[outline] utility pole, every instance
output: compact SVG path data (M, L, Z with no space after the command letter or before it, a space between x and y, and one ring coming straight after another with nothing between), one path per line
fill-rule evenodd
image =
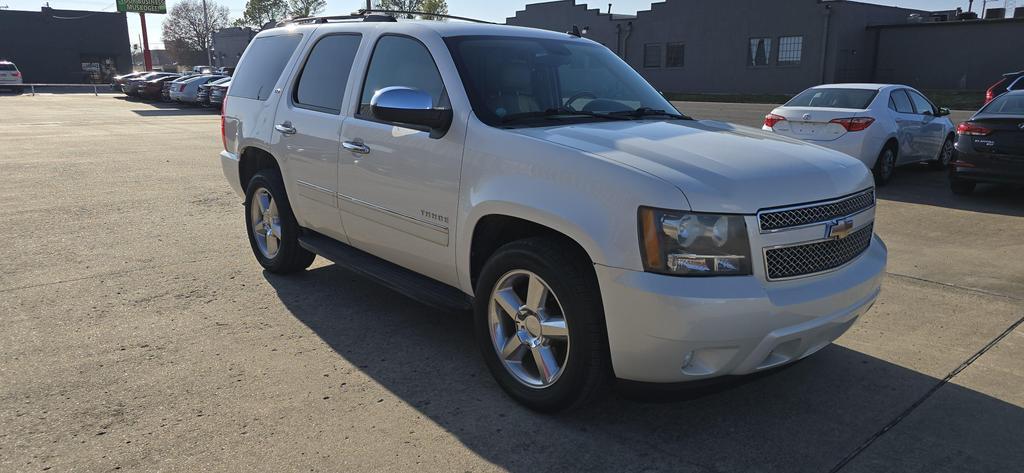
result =
M212 66L212 54L210 48L210 43L212 40L212 33L209 26L207 5L206 0L203 0L202 3L203 8L204 24L204 33L205 39L204 43L207 55L207 65Z
M145 13L140 12L141 28L142 29L143 53L144 66L146 71L152 70L152 58L149 46L145 17Z

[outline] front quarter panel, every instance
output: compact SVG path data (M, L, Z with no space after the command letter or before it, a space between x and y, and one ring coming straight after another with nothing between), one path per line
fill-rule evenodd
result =
M465 293L474 293L470 276L470 252L473 233L477 223L485 216L497 214L521 218L556 230L575 240L589 255L593 263L639 271L643 271L639 250L637 222L638 206L691 210L685 197L677 188L662 180L644 172L589 153L485 125L472 117L470 121L463 168L459 215L464 220L458 225L457 260L460 282Z

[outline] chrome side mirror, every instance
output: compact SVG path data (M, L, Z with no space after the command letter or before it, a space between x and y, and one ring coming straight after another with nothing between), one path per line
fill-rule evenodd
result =
M950 109L944 107L940 107L936 115L938 117L947 116L951 113Z
M412 128L431 132L432 137L442 136L450 126L453 118L452 110L448 108L434 108L432 97L426 92L408 87L394 86L381 89L375 92L370 102L372 116L379 120L401 124Z

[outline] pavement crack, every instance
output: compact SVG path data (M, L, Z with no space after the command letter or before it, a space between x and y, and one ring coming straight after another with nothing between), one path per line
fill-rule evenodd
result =
M976 293L995 297L999 297L1017 301L1024 301L1024 298L1014 296L971 287L962 286L930 279L898 273L890 272L886 271L886 275L903 278L939 285L942 286Z
M947 384L955 377L1024 323L1024 317L1021 317L970 357L963 362L943 378L906 409L896 416L888 423L868 438L859 446L844 457L830 469L828 473L837 473L858 456L868 449L871 445L885 434L894 428L941 388Z
M75 282L104 277L115 277L136 272L154 269L158 269L187 264L191 264L203 261L203 259L193 259L195 260L184 261L173 263L132 268L124 270L101 273L55 281L48 282L29 285L4 288L0 289L0 294L22 290L50 286Z

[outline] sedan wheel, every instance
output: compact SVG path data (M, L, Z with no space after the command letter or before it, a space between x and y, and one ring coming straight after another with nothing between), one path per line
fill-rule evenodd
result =
M876 184L880 186L887 184L892 177L896 164L896 153L891 147L887 147L882 152L876 162L874 172L876 180Z
M494 348L506 370L518 381L526 386L534 388L544 388L556 382L568 361L570 337L568 327L562 307L548 284L535 273L525 270L515 270L504 275L495 286L490 298L489 317L490 334Z
M954 143L952 138L947 138L944 143L936 160L931 162L931 164L934 169L941 170L947 169L952 161L955 153Z

